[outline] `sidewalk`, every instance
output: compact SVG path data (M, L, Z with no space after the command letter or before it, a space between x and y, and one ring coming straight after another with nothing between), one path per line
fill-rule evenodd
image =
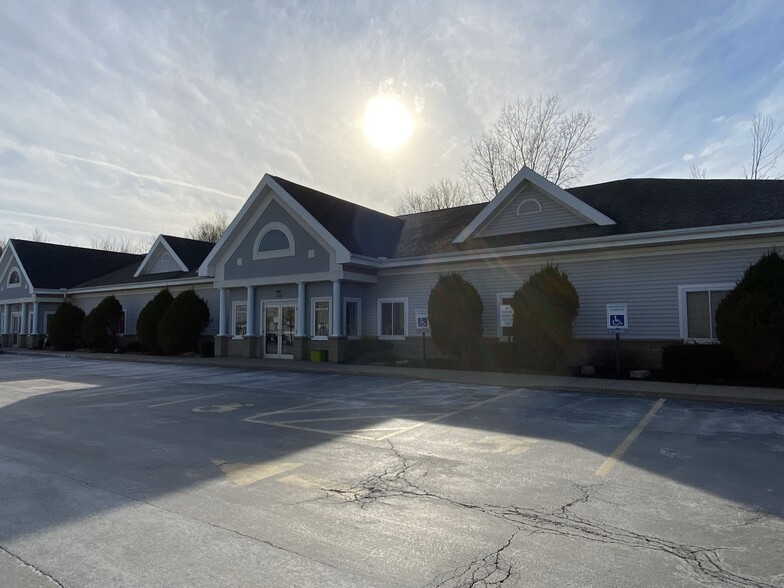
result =
M416 380L431 380L456 383L604 394L711 401L778 406L784 406L784 389L678 383L639 380L635 381L579 377L469 371L389 366L320 363L286 360L231 358L194 358L115 354L37 351L3 348L2 353L38 357L66 357L82 359L231 368L345 374L404 378Z

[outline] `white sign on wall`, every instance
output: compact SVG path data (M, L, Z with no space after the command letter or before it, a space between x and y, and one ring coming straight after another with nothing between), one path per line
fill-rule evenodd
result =
M508 304L501 304L499 309L500 315L500 326L503 328L511 328L513 325L513 318L514 312L512 306Z
M608 304L606 306L607 328L610 333L625 333L628 329L628 309L626 303Z
M427 309L415 309L416 329L422 331L429 330L429 324L428 313Z

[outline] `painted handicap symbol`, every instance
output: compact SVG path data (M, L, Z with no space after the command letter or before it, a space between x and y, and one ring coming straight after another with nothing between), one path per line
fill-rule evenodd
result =
M625 326L625 322L624 318L626 318L622 315L610 315L610 323L612 327L623 327Z

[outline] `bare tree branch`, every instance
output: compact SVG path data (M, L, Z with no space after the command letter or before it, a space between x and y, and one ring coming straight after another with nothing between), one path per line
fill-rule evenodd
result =
M703 166L701 166L696 163L692 163L689 167L690 171L690 175L692 179L706 179L707 175L707 169Z
M46 243L48 240L48 238L44 232L39 228L35 227L31 234L30 240L36 242Z
M152 237L147 237L141 236L134 238L129 236L119 237L105 236L98 238L93 238L91 241L92 248L107 251L126 253L146 253L149 249L153 241Z
M775 142L782 130L784 123L777 123L771 115L766 113L756 113L752 119L751 124L752 146L752 156L749 168L744 167L744 174L746 179L770 179L770 173L775 169L779 159L784 153L784 143L777 146ZM780 179L783 175L776 175L772 179Z
M218 241L228 226L229 222L228 216L224 213L216 213L211 216L198 222L195 226L188 230L186 234L188 238L215 243Z
M558 95L545 96L539 95L504 104L498 118L491 131L471 143L471 152L463 167L463 176L466 183L486 200L492 199L523 166L527 166L554 182L570 185L582 176L584 163L593 150L593 143L596 137L593 115L589 112L565 112Z
M460 182L455 182L446 178L442 179L428 187L422 192L409 190L395 206L395 214L400 215L456 207L474 202L464 183Z

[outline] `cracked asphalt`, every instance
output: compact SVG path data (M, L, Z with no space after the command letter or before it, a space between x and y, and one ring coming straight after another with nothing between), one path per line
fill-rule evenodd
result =
M556 586L784 586L784 410L773 408L551 392L350 375L243 370L0 355L0 585L18 588L136 586L398 586L425 587Z

